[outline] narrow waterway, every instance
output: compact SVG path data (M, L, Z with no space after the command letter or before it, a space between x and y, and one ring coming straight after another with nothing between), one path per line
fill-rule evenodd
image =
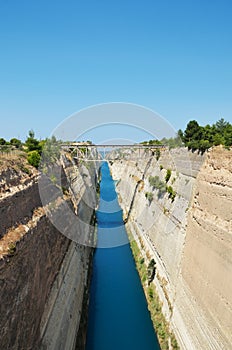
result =
M98 233L98 245L94 257L93 273L91 284L89 312L86 350L153 350L160 349L158 343L149 314L143 289L135 265L128 241L126 232L123 224L122 211L118 203L114 182L110 174L109 168L107 163L103 163L101 170L100 199L99 208L97 213Z

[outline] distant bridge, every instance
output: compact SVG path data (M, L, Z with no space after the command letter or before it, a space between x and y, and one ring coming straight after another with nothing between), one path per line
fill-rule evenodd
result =
M157 144L158 145L153 145L135 144L131 145L101 144L74 143L70 143L68 144L64 144L60 147L64 150L72 153L74 158L78 159L82 159L86 161L113 161L118 159L133 160L137 160L146 158L150 157L154 155L159 151L166 149L166 146Z

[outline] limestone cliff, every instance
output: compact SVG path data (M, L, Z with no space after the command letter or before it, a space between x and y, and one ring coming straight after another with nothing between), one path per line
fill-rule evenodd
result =
M94 183L96 179L94 166L88 170L84 165L78 166L67 157L67 163L63 163L62 178L62 183L65 187L65 196L60 196L61 191L56 190L57 186L47 180L46 187L47 193L52 193L52 198L48 199L45 207L41 201L38 184L41 177L37 171L26 163L22 154L21 158L17 156L1 157L0 172L0 191L1 229L0 238L0 291L1 307L0 330L0 343L2 349L74 349L78 343L78 349L84 349L85 340L87 295L92 254L92 248L79 244L78 240L74 241L67 238L70 226L66 225L67 235L62 234L51 222L46 214L46 209L50 209L53 216L59 218L65 225L69 220L69 215L78 214L78 210L84 211L83 217L89 228L89 232L85 232L90 242L93 234L94 204L90 207L85 204L86 200L94 201ZM71 209L66 218L64 214L64 205ZM73 195L86 192L83 204L83 196ZM93 187L92 191L85 191L86 186ZM70 227L70 231L74 232L74 228ZM90 192L92 198L87 198Z
M118 160L111 164L111 170L114 178L118 183L117 187L128 229L142 243L147 254L155 259L157 270L154 281L156 288L163 303L163 312L175 334L182 349L229 349L232 345L232 286L230 277L232 272L232 247L231 242L232 228L231 224L232 216L231 210L232 192L232 158L231 151L224 150L219 147L203 156L189 152L185 149L179 149L168 151L162 151L159 159L147 157L136 162L132 161ZM159 178L159 186L151 186L151 177ZM171 169L171 177L167 180L167 169Z

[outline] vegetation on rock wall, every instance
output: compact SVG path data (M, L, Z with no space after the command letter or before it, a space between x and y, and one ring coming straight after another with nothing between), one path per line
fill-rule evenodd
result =
M153 325L157 335L161 349L162 350L169 350L171 345L172 350L178 350L179 348L175 337L173 333L170 329L170 327L164 316L162 312L162 303L161 303L157 292L154 283L151 283L154 277L155 269L155 263L154 259L151 259L147 267L145 260L142 255L139 247L135 240L131 239L130 242L131 249L133 254L137 269L138 270L148 304L148 308L150 312Z
M153 199L153 194L150 192L146 192L145 195L146 199L148 200L149 204L150 205Z
M173 190L172 186L167 186L167 191L169 195L169 197L171 200L173 202L176 196L176 191Z
M152 188L152 190L157 189L158 191L158 198L162 197L166 192L168 193L169 197L171 200L173 202L176 196L176 191L171 187L173 186L167 186L166 184L169 180L171 176L171 170L169 169L168 168L166 174L165 178L165 182L161 180L160 179L158 176L149 176L149 183ZM145 195L148 200L149 200L150 197L151 199L150 203L152 201L153 197L152 193L148 192L147 191Z
M171 176L171 170L169 169L167 169L165 179L166 184L169 180Z

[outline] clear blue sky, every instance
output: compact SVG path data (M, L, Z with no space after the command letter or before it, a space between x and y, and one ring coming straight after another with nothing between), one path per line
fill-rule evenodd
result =
M0 111L1 129L0 136L9 139L13 137L25 138L29 129L33 128L37 137L46 137L66 117L82 108L98 103L115 101L136 103L153 109L163 116L177 129L184 129L189 119L197 119L200 124L212 123L222 117L232 123L232 0L146 0L142 1L130 0L107 1L83 0L0 0Z

